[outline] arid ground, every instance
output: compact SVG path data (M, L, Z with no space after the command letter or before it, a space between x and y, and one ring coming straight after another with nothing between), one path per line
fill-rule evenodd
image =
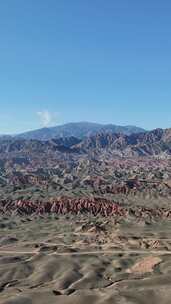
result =
M3 215L0 220L0 304L37 304L56 303L67 304L78 303L83 304L88 302L93 303L144 304L148 303L163 304L170 303L171 293L170 289L171 279L171 238L170 234L171 224L169 219L161 221L153 218L150 223L142 219L137 219L130 216L126 219L109 217L109 218L80 215L65 215L61 216L49 215L42 217L27 217L15 216L10 217Z

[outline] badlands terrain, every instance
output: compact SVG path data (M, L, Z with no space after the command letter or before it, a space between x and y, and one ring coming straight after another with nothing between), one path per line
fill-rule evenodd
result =
M47 140L38 140L34 138L1 138L0 143L0 304L39 304L53 303L70 304L74 303L117 304L162 304L169 304L171 295L170 287L171 281L171 161L171 130L158 129L153 131L130 134L107 132L102 131L83 138L70 137L54 138Z

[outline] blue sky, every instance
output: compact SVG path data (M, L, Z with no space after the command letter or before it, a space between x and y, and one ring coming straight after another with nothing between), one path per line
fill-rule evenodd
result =
M0 133L16 133L31 129L39 128L45 125L54 125L72 121L88 121L126 125L131 124L150 129L157 127L171 127L171 0L145 0L141 1L133 0L71 0L6 0L0 2Z

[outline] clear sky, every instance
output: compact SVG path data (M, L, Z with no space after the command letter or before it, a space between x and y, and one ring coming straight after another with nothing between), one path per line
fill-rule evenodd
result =
M26 130L38 128L44 125L54 125L72 121L87 121L125 125L131 124L150 129L157 127L171 127L171 0L165 0L65 0L5 0L0 2L0 133L16 133Z

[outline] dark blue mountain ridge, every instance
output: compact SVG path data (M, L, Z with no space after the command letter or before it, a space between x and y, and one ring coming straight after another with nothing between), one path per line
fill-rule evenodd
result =
M81 139L94 135L95 135L100 132L107 133L121 133L127 135L141 133L147 131L139 127L133 126L120 126L112 124L102 124L87 122L74 122L72 123L68 123L63 125L55 126L56 127L43 128L31 131L25 132L21 134L14 136L17 138L28 139L45 140L49 140L53 138L64 138L73 137Z

